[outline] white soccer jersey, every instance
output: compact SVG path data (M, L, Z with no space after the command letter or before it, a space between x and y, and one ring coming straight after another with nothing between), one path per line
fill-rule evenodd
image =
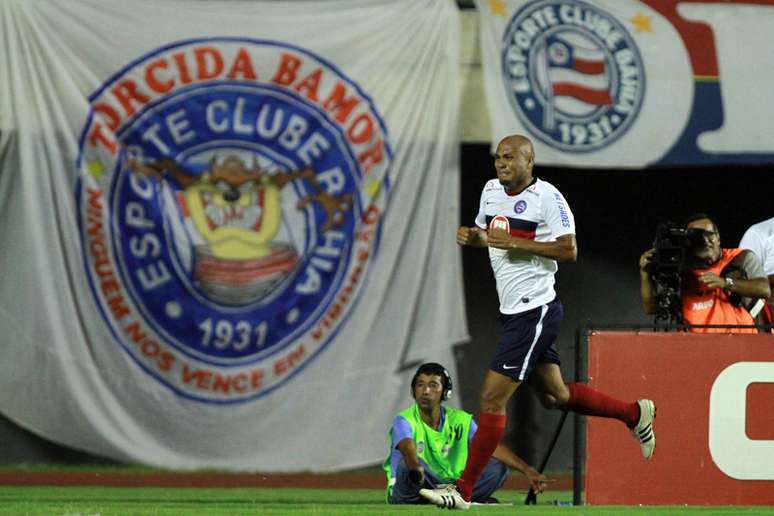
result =
M554 241L560 236L575 233L574 217L566 201L560 192L548 182L535 178L529 186L517 195L509 195L496 178L487 182L481 195L479 211L474 223L480 228L487 229L493 218L499 215L507 217L512 235L540 242ZM554 275L558 268L556 261L516 250L509 251L489 247L489 254L500 302L500 311L505 314L513 314L523 312L552 301L556 295L554 288Z
M762 265L764 271L767 276L774 274L774 218L752 225L745 233L739 245L740 248L751 250L759 259Z

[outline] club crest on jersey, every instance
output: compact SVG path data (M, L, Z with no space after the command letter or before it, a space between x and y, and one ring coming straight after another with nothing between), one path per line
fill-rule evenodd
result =
M503 215L496 215L490 222L489 226L489 230L500 229L510 234L510 223L507 217Z
M527 3L512 16L504 33L501 51L503 82L507 96L517 116L533 135L548 145L570 152L586 152L602 148L623 135L635 120L641 108L645 90L645 78L643 60L631 35L619 21L602 9L579 0L567 1L541 0Z
M374 104L354 81L323 59L306 50L274 41L228 38L184 41L151 51L120 70L90 97L91 110L83 128L77 165L80 173L77 195L85 265L94 297L115 341L147 373L181 396L205 402L228 403L248 401L276 389L295 375L327 346L357 304L378 246L382 216L390 186L388 174L391 154L386 128Z
M523 200L519 200L514 206L514 211L516 214L520 214L524 212L525 211L527 207L527 203Z

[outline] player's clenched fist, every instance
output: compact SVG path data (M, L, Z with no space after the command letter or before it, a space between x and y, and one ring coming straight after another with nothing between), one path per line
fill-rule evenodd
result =
M460 226L457 231L456 241L458 245L469 245L471 240L471 236L472 232L470 227Z
M472 227L467 227L463 226L458 228L456 240L458 245L464 246L465 245L481 245L481 232L478 228Z

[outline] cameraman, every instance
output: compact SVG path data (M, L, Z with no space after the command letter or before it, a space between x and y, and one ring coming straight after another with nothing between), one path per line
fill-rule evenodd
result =
M753 253L742 249L724 249L720 247L720 239L717 225L707 214L699 213L688 218L686 225L688 236L684 268L681 274L681 306L684 323L690 325L754 325L753 318L746 308L759 299L767 299L770 295L770 286L759 261ZM655 286L650 272L652 267L655 250L651 248L640 256L640 290L643 309L646 314L656 314ZM690 331L703 332L724 332L757 333L755 328L691 328Z

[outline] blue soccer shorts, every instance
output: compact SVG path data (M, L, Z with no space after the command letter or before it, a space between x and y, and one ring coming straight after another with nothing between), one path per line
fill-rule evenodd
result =
M528 311L515 314L499 314L502 325L502 335L490 365L490 369L518 381L526 381L538 362L542 360L560 364L556 343L563 317L563 307L557 296L553 301Z

